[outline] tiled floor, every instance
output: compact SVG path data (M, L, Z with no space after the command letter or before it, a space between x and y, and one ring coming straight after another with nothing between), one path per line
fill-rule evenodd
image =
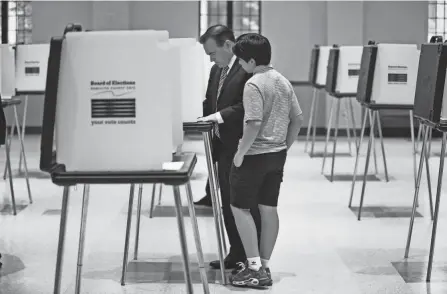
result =
M409 259L404 259L404 254L414 187L411 143L407 140L385 139L390 182L372 181L367 183L362 221L357 221L357 209L360 197L361 181L356 182L353 207L348 209L351 181L342 178L332 183L320 173L322 157L311 158L304 150L303 137L289 153L280 200L280 229L279 238L271 262L274 286L267 290L249 290L220 285L219 272L208 270L211 293L243 292L247 293L354 294L436 294L447 293L447 202L444 198L441 202L434 267L431 284L424 281L431 233L431 223L426 178L422 181L420 199ZM129 185L113 186L92 186L88 214L83 268L82 293L90 294L99 293L186 293L183 277L179 242L171 189L164 187L161 204L154 209L154 218L148 218L152 187L148 185L144 188L138 262L133 260L136 209L134 213L127 282L123 288L120 283L129 190ZM0 251L3 255L3 267L0 271L0 294L28 294L53 293L54 276L62 194L62 189L52 184L49 178L38 172L39 158L39 136L28 136L26 140L28 164L32 173L31 187L35 203L28 205L25 181L20 175L14 180L18 207L17 217L10 213L10 194L7 182L2 181L0 186L3 196L0 200ZM63 293L74 293L82 193L82 186L72 190L70 201L62 285ZM217 257L217 251L213 219L209 211L197 211L203 249L207 262ZM196 167L192 186L195 200L203 196L206 177L206 167L202 141L198 140L186 140L184 150L197 152L199 161ZM190 219L185 217L188 247L191 256L195 293L203 293L195 255L195 248ZM352 174L355 158L344 155L336 158L335 171L337 175ZM434 194L440 158L433 155L430 161L433 190ZM15 170L18 165L18 144L14 141L13 160ZM383 166L378 147L379 178L383 180ZM337 146L342 154L348 151L346 142L341 141ZM432 145L432 153L439 152L439 140ZM318 141L316 151L321 153L324 142ZM326 164L326 175L330 170L330 159ZM363 171L364 155L363 154L359 170Z

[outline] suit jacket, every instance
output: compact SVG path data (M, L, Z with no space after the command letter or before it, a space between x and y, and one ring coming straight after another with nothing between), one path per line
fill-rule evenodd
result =
M217 100L217 94L220 77L222 69L215 65L211 69L207 87L206 98L203 103L203 115L206 116L219 111L224 122L219 125L220 140L226 149L232 151L236 151L238 146L239 140L242 136L243 130L243 118L244 116L243 101L242 102L244 87L246 82L252 75L244 71L242 67L236 59L223 84L219 98Z

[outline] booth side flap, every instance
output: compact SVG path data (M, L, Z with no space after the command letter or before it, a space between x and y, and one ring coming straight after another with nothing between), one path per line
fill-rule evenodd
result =
M50 44L50 51L48 61L45 96L44 101L43 121L42 125L41 146L40 169L43 171L50 172L55 163L53 153L53 146L55 127L56 108L59 79L59 74L61 57L63 37L58 37L56 38L52 38Z
M313 48L312 51L311 55L311 59L309 75L309 80L312 85L314 85L316 82L317 75L317 71L319 59L319 48Z
M364 46L362 55L361 62L359 77L357 89L357 100L361 103L370 103L372 91L374 75L375 68L377 55L377 46L373 45L369 46Z
M435 123L439 123L442 105L445 79L446 75L447 55L447 46L440 44L422 44L416 85L414 105L414 115L419 118Z
M328 93L335 93L336 90L337 80L338 69L339 57L340 50L337 48L335 48L330 50L328 65L327 69L326 84L325 88Z

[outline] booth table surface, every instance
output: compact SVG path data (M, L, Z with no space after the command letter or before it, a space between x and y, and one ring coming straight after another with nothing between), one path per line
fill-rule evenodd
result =
M184 123L183 124L183 130L186 131L207 132L211 131L213 127L213 123L211 122L186 122Z
M52 182L57 185L62 186L68 186L80 184L137 184L160 183L167 185L179 186L187 183L189 180L192 174L197 161L195 153L182 153L178 155L173 155L173 159L172 162L183 162L183 166L178 170L163 170L133 171L123 172L118 171L104 172L69 172L65 171L64 166L60 164L56 164L51 173Z

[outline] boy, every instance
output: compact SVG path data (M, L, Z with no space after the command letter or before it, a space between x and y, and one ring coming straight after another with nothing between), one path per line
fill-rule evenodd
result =
M230 282L237 286L271 286L272 282L268 262L272 254L279 228L277 206L280 187L283 177L283 171L288 150L297 138L302 122L302 112L290 82L270 65L271 57L271 47L268 39L259 34L250 33L241 35L233 48L233 52L239 59L240 64L247 73L254 73L245 85L243 97L244 115L244 131L234 158L230 176L231 194L231 206L247 257L246 264L240 264L239 270L230 276ZM261 214L261 238L259 248L257 237L256 228L249 209L258 206Z

